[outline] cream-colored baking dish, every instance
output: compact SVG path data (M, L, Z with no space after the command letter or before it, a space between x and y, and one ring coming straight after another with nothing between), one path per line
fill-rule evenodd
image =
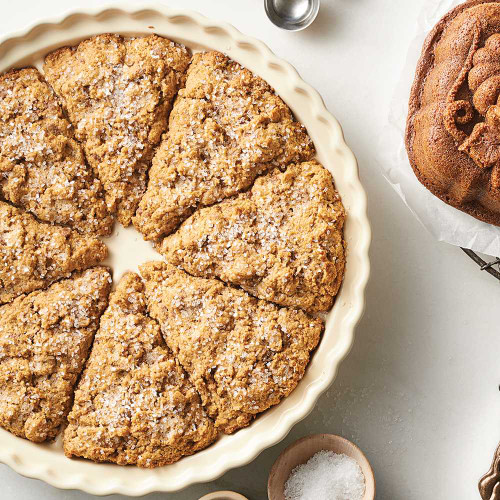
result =
M280 404L260 416L248 427L230 436L224 436L207 449L170 466L149 470L66 458L63 453L60 438L54 443L45 445L34 444L0 429L0 459L21 474L43 480L59 488L73 488L100 495L115 493L141 495L154 491L176 491L193 483L213 480L229 469L248 463L263 450L284 438L294 424L305 417L312 409L319 396L333 381L339 364L352 345L354 328L362 313L364 305L364 292L369 273L368 249L370 240L370 229L366 214L366 197L359 180L355 157L345 143L340 125L326 109L320 96L312 87L304 82L292 66L274 55L266 45L255 39L244 35L228 24L208 19L194 12L171 10L159 5L144 7L115 5L97 10L80 10L66 17L42 22L23 31L0 39L0 71L31 65L39 66L44 55L55 48L76 42L94 34L109 32L131 35L156 33L182 43L194 50L215 49L225 53L269 82L291 108L296 116L306 127L316 146L319 160L332 172L347 212L345 235L348 249L345 279L332 311L327 315L325 333L303 379L293 393ZM108 242L115 279L127 268L135 270L139 262L155 258L152 248L132 229L118 228Z

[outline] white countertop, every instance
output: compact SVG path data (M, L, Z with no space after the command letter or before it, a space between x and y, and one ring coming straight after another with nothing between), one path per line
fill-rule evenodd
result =
M290 61L321 94L327 106L342 124L347 141L358 158L362 180L369 196L369 215L374 233L371 254L372 273L367 292L367 309L358 329L353 350L342 364L337 379L306 420L296 425L285 441L262 453L252 464L229 472L213 483L193 486L177 494L151 494L150 499L194 500L208 492L220 489L237 490L253 500L265 499L268 470L280 452L295 439L311 433L338 433L354 441L365 451L375 470L379 500L478 499L477 480L488 468L495 447L500 438L500 365L499 361L500 333L499 319L500 285L488 275L482 274L460 249L436 242L417 221L382 176L378 164L378 136L385 121L392 92L401 72L409 42L413 39L415 20L425 0L324 0L317 20L308 30L292 34L278 30L266 19L262 0L162 0L172 7L191 8L211 17L230 22L243 32L263 40L280 56ZM102 4L97 0L3 0L0 33L18 29L37 20L62 13L72 6ZM91 497L81 492L58 490L38 481L23 478L5 466L0 465L1 500L85 499Z

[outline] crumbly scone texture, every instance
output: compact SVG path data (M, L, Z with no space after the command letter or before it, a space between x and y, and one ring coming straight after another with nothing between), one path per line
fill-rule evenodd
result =
M165 262L152 262L139 267L146 283L146 298L150 315L159 322L165 340L186 371L197 390L208 413L214 420L217 428L226 433L231 433L249 424L257 414L277 404L293 390L304 374L311 352L318 344L323 327L322 321L311 317L299 310L278 307L268 302L252 297L245 292L225 285L217 280L193 277Z
M74 275L70 278L53 284L46 291L38 291L18 297L12 302L0 307L0 425L16 435L38 443L56 437L70 408L74 386L85 362L94 334L98 327L100 317L106 306L112 278L105 267L95 267Z
M216 437L215 427L202 408L198 394L166 345L157 323L146 315L146 307L143 282L135 273L127 273L120 281L116 290L111 296L109 306L101 319L100 327L96 335L91 354L75 395L75 401L68 418L69 424L64 433L63 443L66 455L85 457L99 462L107 461L121 464L136 464L141 467L156 467L172 463L187 455L191 455L212 443Z
M168 261L193 275L205 277L216 277L241 287L256 297L272 301L285 306L299 307L309 312L317 312L329 310L343 278L345 261L343 231L345 213L330 173L316 161L290 165L284 173L278 169L257 179L252 189L233 198L198 211L185 221L175 233L164 239L160 249Z
M313 145L304 127L294 119L288 107L267 83L221 53L213 51L195 54L187 73L186 87L180 90L170 118L169 129L153 159L147 191L140 204L134 222L147 240L155 240L170 233L198 207L213 204L250 187L257 176L275 167L283 168L290 163L311 159L314 154Z
M117 214L118 219L124 226L128 225L146 188L147 174L153 152L167 126L168 117L174 96L185 81L185 72L190 60L190 54L186 48L157 35L128 39L112 34L102 34L83 41L76 47L65 47L46 56L44 68L46 78L64 102L76 131L76 137L83 143L88 160L104 186L108 208Z
M36 69L28 68L10 72L0 77L0 195L15 205L33 213L39 219L47 222L67 225L83 233L107 235L111 232L113 220L106 208L100 183L86 164L81 146L75 141L72 127L64 115L57 96Z
M75 270L81 270L94 266L106 258L108 253L106 245L96 238L89 236L83 236L67 227L56 226L39 222L31 215L8 204L0 201L0 304L5 303L24 293L29 293L38 289L45 288L56 280L67 277Z

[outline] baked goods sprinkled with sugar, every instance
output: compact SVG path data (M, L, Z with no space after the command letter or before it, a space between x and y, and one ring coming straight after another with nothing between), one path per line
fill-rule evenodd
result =
M219 52L195 53L187 74L186 87L180 90L170 118L169 130L154 157L146 193L140 203L134 223L147 240L155 240L170 233L197 208L213 204L248 188L258 175L275 167L284 167L290 163L312 159L315 150L303 126L295 120L286 104L278 97L267 83Z
M18 297L12 302L0 307L0 425L14 434L36 442L41 442L56 436L70 408L75 383L82 369L102 312L106 306L112 278L105 267L96 267L54 284L44 291L37 291Z
M168 261L182 268L192 275L218 278L241 287L256 297L287 306L299 307L311 312L325 311L329 309L342 281L345 263L343 233L345 213L339 196L334 187L331 174L316 161L290 165L284 173L278 169L257 179L251 190L213 206L198 211L185 221L174 234L164 239L160 249Z
M146 298L150 315L159 322L163 336L200 394L202 402L208 413L215 421L216 427L226 433L231 433L249 424L257 414L277 404L293 390L304 374L311 352L318 344L323 327L322 321L295 309L280 308L268 302L249 296L246 292L229 287L217 280L192 277L167 263L151 262L141 266L140 271L146 282Z
M190 53L183 47L157 35L128 39L112 34L102 34L83 41L76 47L68 47L57 50L46 57L44 68L47 79L62 98L75 129L77 138L83 143L88 160L104 186L107 204L110 210L117 213L118 220L125 226L129 225L146 187L147 173L153 152L167 126L167 122L173 99L179 88L184 83L186 70L190 60Z
M485 222L500 225L500 27L498 20L500 13L500 2L488 0L476 0L462 3L444 16L428 35L423 47L410 97L406 134L406 145L410 162L417 177L424 186L443 201Z
M81 232L106 236L111 233L112 220L107 211L99 181L95 179L90 168L86 165L81 147L74 139L72 127L65 117L56 95L36 69L30 68L10 72L0 77L0 195L15 205L30 212L43 221L71 226Z
M266 82L223 54L214 51L192 54L183 46L156 35L134 38L104 33L46 55L42 73L33 68L12 71L0 77L0 427L36 443L52 439L65 427L62 441L66 456L140 467L161 467L208 447L222 433L233 433L290 394L300 381L325 327L316 313L329 310L342 281L345 261L343 230L345 213L329 172L314 159L315 149L304 127L294 117L290 109ZM93 267L108 256L108 248L97 237L110 235L115 217L124 227L132 223L168 260L141 265L142 276L126 272L108 301L112 281L109 268ZM113 262L122 251L114 239L108 242Z
M99 239L89 236L83 236L68 228L38 222L34 217L0 200L0 303L6 303L23 293L28 293L41 288L45 288L56 280L66 277L75 270L82 270L97 264L107 257L107 247Z
M147 316L142 282L136 274L128 273L121 279L115 292L111 294L109 306L102 317L89 360L75 395L75 402L68 418L69 424L65 431L63 440L65 453L69 456L79 456L98 461L108 461L120 464L136 464L142 467L155 467L169 464L206 447L217 438L213 423L207 416L201 406L198 394L165 344L157 323Z

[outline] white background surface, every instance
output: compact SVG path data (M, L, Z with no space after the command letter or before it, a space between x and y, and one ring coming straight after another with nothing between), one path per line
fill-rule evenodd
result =
M353 440L365 451L375 470L379 500L467 500L478 498L477 480L487 469L500 435L500 367L499 284L479 270L459 249L435 241L414 218L380 173L379 134L387 115L393 89L399 79L408 46L414 35L415 21L425 0L324 0L316 23L302 33L288 33L278 30L265 17L262 0L162 0L172 7L192 8L208 16L230 22L244 32L265 41L276 53L294 64L304 78L322 94L328 108L342 123L347 141L358 158L362 180L369 196L369 211L374 237L371 251L372 275L368 288L366 313L358 328L354 348L342 365L337 379L307 419L297 425L283 442L262 453L252 464L229 472L214 483L194 486L174 495L152 494L147 499L196 500L200 495L223 488L239 491L253 500L265 499L268 470L281 451L295 439L311 433L337 433ZM100 5L99 0L1 0L0 33L16 30L39 19L57 15L76 5ZM87 499L91 496L75 491L59 491L38 481L23 478L1 464L0 469L0 500Z

